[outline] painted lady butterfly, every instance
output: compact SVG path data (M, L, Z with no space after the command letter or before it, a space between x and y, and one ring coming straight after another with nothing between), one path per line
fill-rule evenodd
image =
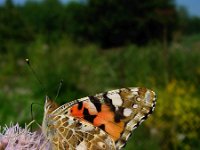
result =
M123 88L121 89L113 90L108 92L82 98L65 104L61 106L59 106L53 101L46 97L46 100L44 108L44 115L42 127L42 131L50 143L53 150L63 150L67 149L72 150L103 150L101 149L110 150L118 150L125 146L126 142L130 136L132 131L139 126L141 122L145 120L153 111L155 107L156 101L156 96L154 92L148 89L144 88Z

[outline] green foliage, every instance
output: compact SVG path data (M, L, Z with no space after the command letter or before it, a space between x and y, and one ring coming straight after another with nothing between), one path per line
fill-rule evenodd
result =
M80 16L81 20L79 18L72 20L73 24L81 25L81 31L79 27L75 27L76 31L72 30L70 32L77 37L98 43L103 47L110 47L123 45L129 43L146 44L150 39L153 40L157 39L158 40L162 39L164 29L167 28L168 30L168 34L167 36L171 37L171 32L175 29L176 25L176 13L174 4L170 1L157 0L151 1L146 0L141 2L137 0L130 0L126 1L116 0L115 1L109 0L100 0L102 1L94 0L88 0L88 2L83 5L79 11L72 11L76 16ZM76 8L78 6L72 5ZM73 7L70 6L71 10Z
M198 17L193 17L189 19L186 33L191 34L200 33L200 18Z
M175 6L172 0L160 0L148 1L148 0L141 2L137 0L131 0L125 1L117 0L113 1L103 0L100 1L96 0L89 0L86 2L72 2L66 5L61 4L60 0L47 0L43 1L27 1L23 6L14 6L10 0L4 6L0 6L0 20L1 24L0 26L1 40L9 40L16 39L20 42L26 42L33 40L39 34L45 34L47 43L53 43L62 36L70 35L75 41L84 42L92 41L104 47L114 47L124 45L131 43L135 43L140 45L145 44L153 40L162 40L166 35L166 39L170 39L177 23ZM2 45L1 49L8 49L6 46ZM164 30L169 31L164 35Z
M165 89L159 90L158 97L157 108L153 117L147 122L149 127L151 127L154 135L155 136L160 139L160 144L162 145L162 149L199 149L200 147L198 139L200 138L200 135L198 131L199 127L200 119L198 115L200 112L199 97L194 93L197 92L195 86L191 84L189 85L182 82L178 82L174 80L169 83ZM151 125L154 124L154 126Z
M28 43L29 42L33 39L33 35L32 32L27 25L24 19L21 15L17 8L10 2L8 1L5 6L6 7L0 7L0 42L1 40L0 49L0 53L3 53L8 52L6 51L12 48L10 46L15 44L15 43L23 43L23 45L21 44L21 46L25 45L24 43Z
M177 12L178 16L178 21L179 19L178 24L179 30L185 34L190 35L200 33L200 18L196 16L189 16L185 7L181 7L177 9L178 13Z
M162 52L160 44L154 44L144 47L139 47L132 45L116 49L111 49L108 51L103 51L98 47L92 44L82 46L75 44L68 38L64 37L53 45L47 44L43 36L38 36L36 41L32 43L27 47L24 58L10 51L6 54L0 56L2 69L0 73L0 82L1 86L0 97L1 104L0 117L4 118L0 123L2 125L11 121L23 123L27 122L31 119L30 114L30 106L32 102L40 104L34 105L33 110L34 117L40 124L43 113L43 105L46 92L53 98L55 98L60 79L64 79L64 83L61 89L57 102L61 104L71 100L116 88L134 86L144 86L154 89L158 95L158 102L154 113L139 129L134 132L133 136L128 144L126 149L132 149L133 145L137 149L146 149L151 146L154 149L199 149L198 139L200 138L198 130L200 121L198 116L200 108L200 103L198 98L200 89L199 84L199 70L200 63L198 59L200 56L198 49L198 36L185 38L182 43L174 43L169 50L169 58L170 70L166 69L163 61ZM43 91L41 87L30 72L24 61L27 56L30 60L32 65L44 85L47 91ZM170 79L166 80L166 76L170 76ZM188 47L184 46L187 42Z

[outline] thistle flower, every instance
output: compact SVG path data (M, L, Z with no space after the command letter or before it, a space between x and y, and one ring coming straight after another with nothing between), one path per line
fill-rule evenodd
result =
M20 124L12 125L12 123L9 127L7 126L3 127L2 133L0 133L0 150L38 150L40 149L45 150L49 150L50 148L50 143L46 140L44 135L41 133L34 131L36 132L30 132L30 129L26 125L25 128L22 128L18 125Z

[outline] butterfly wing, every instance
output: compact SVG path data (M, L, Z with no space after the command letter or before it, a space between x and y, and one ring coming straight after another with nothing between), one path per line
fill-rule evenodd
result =
M77 118L72 117L65 113L60 113L54 114L54 111L58 108L59 110L59 108L55 102L47 99L45 105L45 114L43 120L43 124L42 128L44 135L46 135L47 140L50 142L52 150L101 150L105 150L109 149L111 150L115 150L115 144L113 140L110 136L106 135L108 134L99 128L89 123L81 120Z
M156 96L154 92L148 89L144 88L123 88L121 89L109 91L105 93L101 93L94 96L91 96L76 100L61 106L52 113L56 115L59 114L67 114L68 116L72 116L76 118L83 122L89 122L95 126L103 130L114 140L116 149L120 149L125 146L126 142L130 136L133 130L139 126L141 122L143 122L153 111L155 107L156 101Z

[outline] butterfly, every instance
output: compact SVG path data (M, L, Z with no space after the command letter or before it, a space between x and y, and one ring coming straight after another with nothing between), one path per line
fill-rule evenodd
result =
M50 142L52 150L104 150L119 150L123 148L131 135L133 130L139 126L153 111L155 107L156 101L156 95L154 91L144 88L124 88L110 91L103 93L97 94L94 96L90 96L75 100L60 106L52 100L47 97L45 102L44 109L44 114L42 126L42 131L46 138Z

